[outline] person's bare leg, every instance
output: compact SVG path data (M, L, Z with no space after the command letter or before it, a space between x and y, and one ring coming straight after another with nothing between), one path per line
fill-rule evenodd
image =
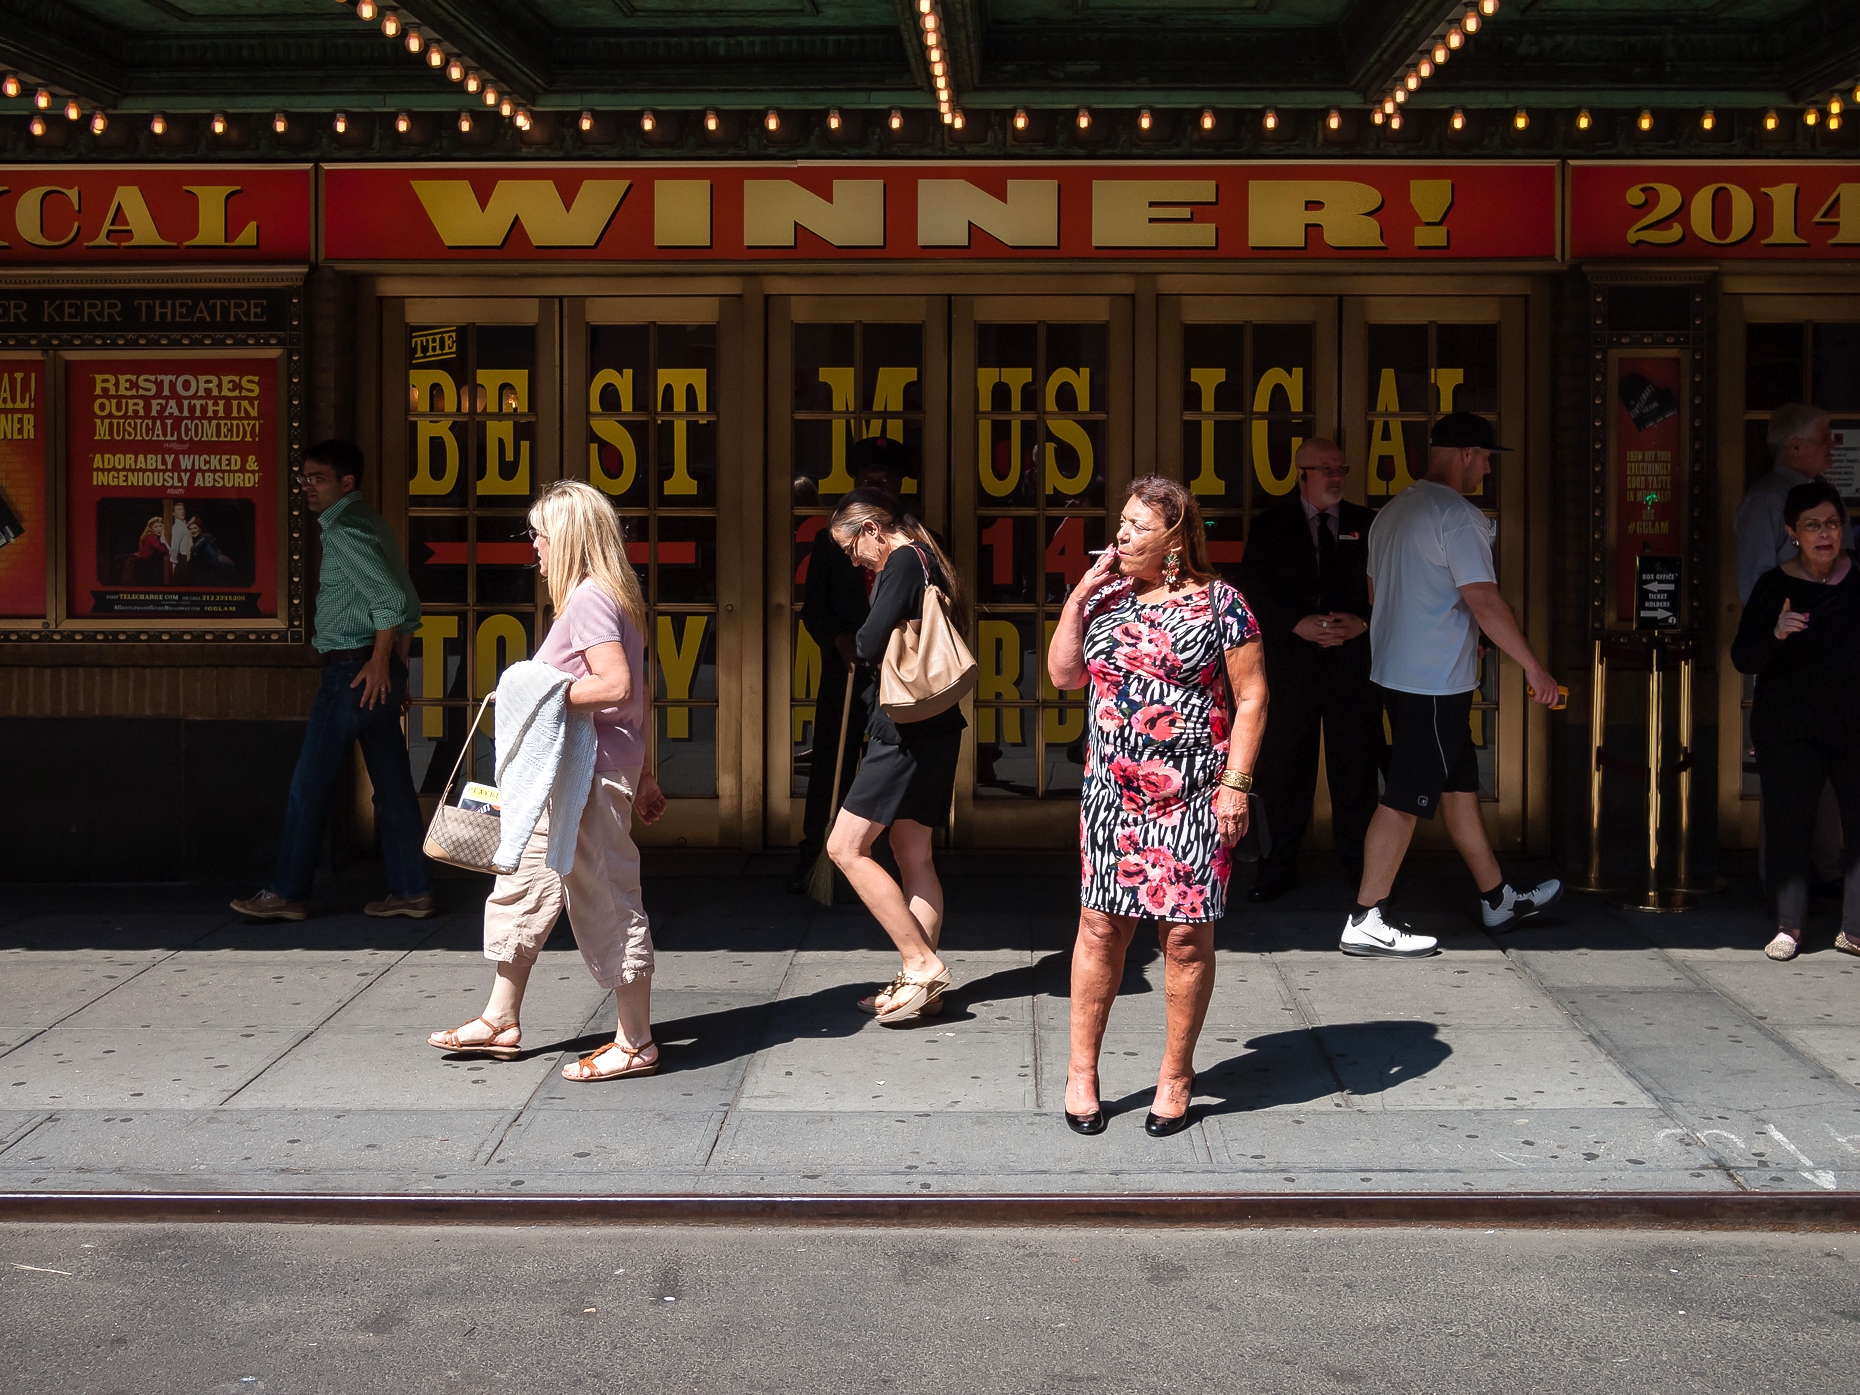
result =
M896 946L906 971L921 980L943 972L945 967L908 904L901 888L869 853L883 826L842 809L829 835L828 854Z
M1502 874L1488 839L1478 805L1478 795L1474 792L1445 792L1441 797L1442 818L1455 845L1472 875L1477 889L1483 894L1502 884Z
M618 1013L616 1039L625 1045L637 1049L652 1040L650 1001L651 977L641 977L617 986L614 990ZM656 1047L650 1049L640 1058L642 1062L656 1059Z
M943 891L934 866L932 832L928 826L911 820L900 819L890 827L890 843L902 875L902 890L909 911L921 928L933 953L939 945L944 913Z
M1364 843L1364 869L1357 899L1360 905L1373 906L1388 896L1410 843L1417 820L1414 815L1402 813L1385 805L1378 805L1371 819Z
M1070 972L1070 1048L1064 1107L1069 1114L1088 1115L1099 1110L1098 1061L1111 1007L1123 975L1126 952L1135 928L1136 920L1082 907Z
M535 962L500 962L496 963L496 976L481 1020L475 1019L447 1033L435 1032L428 1037L429 1042L438 1045L451 1041L463 1046L481 1045L502 1037L498 1042L500 1048L520 1044L521 1034L507 1035L509 1028L518 1024L522 1002Z
M1191 1102L1195 1049L1211 997L1215 976L1213 923L1179 924L1158 925L1165 962L1166 1040L1152 1112L1162 1118L1177 1118L1186 1112Z

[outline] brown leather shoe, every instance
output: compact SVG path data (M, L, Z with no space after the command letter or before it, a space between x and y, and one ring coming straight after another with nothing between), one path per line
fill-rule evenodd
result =
M417 897L401 898L391 894L381 900L368 903L363 907L366 915L379 918L399 916L417 919L427 918L435 913L434 897L430 892Z
M304 921L310 912L307 903L287 901L269 889L264 889L249 898L232 900L229 907L237 913L250 919L264 921L273 920Z

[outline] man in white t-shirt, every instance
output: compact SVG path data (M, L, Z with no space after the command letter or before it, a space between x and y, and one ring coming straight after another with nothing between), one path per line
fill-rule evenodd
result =
M1372 680L1380 690L1393 737L1383 793L1365 838L1363 878L1339 945L1344 954L1414 958L1437 952L1436 938L1414 934L1383 908L1419 819L1443 811L1448 830L1480 889L1482 918L1487 929L1507 928L1555 903L1563 889L1555 878L1522 893L1511 887L1500 871L1479 814L1479 776L1469 717L1478 680L1479 632L1522 665L1534 700L1547 706L1557 702L1556 681L1538 661L1497 585L1492 555L1492 524L1464 495L1485 479L1498 446L1490 422L1471 413L1457 412L1439 419L1432 430L1427 473L1383 508L1370 530L1368 571L1374 602L1371 624Z

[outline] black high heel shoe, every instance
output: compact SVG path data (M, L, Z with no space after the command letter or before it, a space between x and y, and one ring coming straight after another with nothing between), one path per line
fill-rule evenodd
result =
M1103 1133L1108 1125L1100 1102L1099 1107L1088 1114L1073 1114L1069 1110L1064 1111L1067 1124L1072 1131L1081 1135L1094 1136Z
M1184 1130L1190 1124L1193 1111L1193 1099L1194 1087L1192 1077L1189 1089L1189 1104L1181 1116L1167 1117L1159 1116L1152 1111L1146 1115L1145 1130L1148 1135L1155 1138L1164 1138L1172 1136Z

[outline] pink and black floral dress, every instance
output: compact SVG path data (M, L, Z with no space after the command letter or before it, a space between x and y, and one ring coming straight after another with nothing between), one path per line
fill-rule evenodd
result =
M1241 593L1218 578L1201 592L1140 604L1128 579L1117 580L1095 595L1086 612L1085 657L1090 682L1089 749L1081 797L1082 906L1111 914L1179 922L1213 921L1223 917L1230 860L1217 832L1214 799L1227 756L1233 699L1224 654L1259 637L1260 630Z

